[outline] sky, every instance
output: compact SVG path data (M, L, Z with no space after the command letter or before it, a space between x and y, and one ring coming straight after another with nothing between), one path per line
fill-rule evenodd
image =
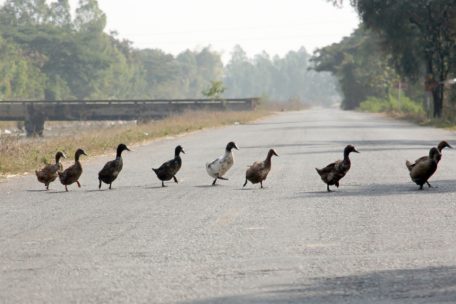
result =
M310 52L340 40L345 36L350 35L360 22L352 7L336 8L325 0L177 0L98 0L99 6L107 15L107 31L118 31L119 37L131 40L136 48L158 48L175 55L187 49L196 50L210 45L213 50L220 52L225 60L229 57L234 45L239 44L251 56L265 51L271 55L282 56L291 50L298 50L303 46ZM70 0L72 8L76 8L78 0ZM0 0L1 5L5 0Z
M220 52L226 60L229 56L234 46L239 43L249 56L265 51L271 55L282 56L291 50L297 50L303 46L310 52L340 40L351 34L360 21L352 7L337 8L323 0L210 0L131 0L127 1L113 0L98 0L100 8L106 13L108 20L107 31L114 30L122 37L132 41L134 46L140 48L159 48L168 53L177 54L187 49L195 50L210 45L213 50ZM72 7L76 7L78 0L70 0Z

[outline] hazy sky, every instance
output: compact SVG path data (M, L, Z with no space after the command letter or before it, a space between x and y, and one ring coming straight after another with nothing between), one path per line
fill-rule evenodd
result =
M264 50L272 55L277 54L282 55L291 50L296 50L303 46L311 52L316 48L340 41L342 37L349 35L358 25L358 17L351 7L340 9L336 8L324 0L189 0L98 0L100 7L108 15L108 30L116 30L122 38L126 38L134 42L134 47L145 48L159 48L171 53L176 54L186 49L193 49L210 45L213 49L222 53L226 59L235 45L239 43L250 56ZM72 7L76 7L78 0L70 0Z
M324 0L228 0L132 0L126 1L114 0L99 0L100 7L108 15L108 30L117 30L122 38L126 38L134 42L134 46L141 48L159 48L171 53L176 54L188 48L193 49L210 45L213 49L222 52L225 58L229 55L235 44L240 44L250 56L264 50L271 54L283 55L290 50L296 50L303 46L309 51L338 41L343 37L349 35L356 27L358 23L358 18L355 12L349 7L342 9L335 8ZM78 0L71 0L74 8Z

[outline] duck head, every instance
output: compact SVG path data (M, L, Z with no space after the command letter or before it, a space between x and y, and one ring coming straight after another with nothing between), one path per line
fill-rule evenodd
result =
M78 161L80 156L83 155L87 156L87 155L84 150L79 148L75 153L75 160Z
M438 146L438 150L441 152L444 148L452 148L452 146L446 141L441 141Z
M270 149L268 153L268 158L271 158L273 156L278 156L278 155L274 149Z
M179 156L180 153L184 153L185 155L185 152L182 147L183 146L178 145L175 149L175 156Z
M56 153L55 157L56 163L59 163L61 158L66 158L65 154L64 153L59 151L59 152Z
M123 151L127 150L128 151L132 151L124 144L119 144L117 148L117 157L120 157Z
M435 161L439 162L441 157L441 153L439 152L438 148L434 147L430 149L429 154L429 158Z
M359 153L359 151L357 151L353 145L347 145L345 149L344 150L344 155L347 156L352 152Z
M235 148L233 149L239 150L235 143L232 141L228 143L226 147L226 151L231 152L232 149Z

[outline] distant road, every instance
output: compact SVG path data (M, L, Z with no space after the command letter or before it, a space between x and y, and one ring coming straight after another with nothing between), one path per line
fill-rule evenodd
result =
M14 178L0 184L0 303L354 303L456 303L456 151L445 150L438 171L430 182L439 188L420 190L409 179L404 162L427 154L430 147L445 139L456 146L456 134L447 131L422 127L373 115L327 109L313 109L308 111L281 113L256 123L212 129L154 142L124 154L124 170L111 191L97 191L97 172L113 155L83 161L84 171L81 181L83 188L70 187L69 193L56 181L47 194L33 176ZM342 157L344 145L351 143L362 153L352 156L352 169L335 192L328 194L314 169ZM219 181L220 186L210 187L212 181L205 171L204 164L222 154L226 143L233 139L241 150L235 152L236 163L227 176L230 181ZM256 160L263 159L271 146L281 155L273 160L273 168L263 190L250 185L242 191L246 166ZM172 157L174 148L178 143L184 147L183 168L178 174L179 184L170 183L163 189L151 169Z

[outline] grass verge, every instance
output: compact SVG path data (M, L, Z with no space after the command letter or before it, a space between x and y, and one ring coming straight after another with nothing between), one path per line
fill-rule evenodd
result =
M187 112L181 115L172 116L165 119L135 126L119 126L80 132L70 136L47 138L30 138L8 137L0 138L0 177L15 174L24 174L40 167L45 163L53 162L54 156L57 151L65 151L72 160L74 152L77 148L82 148L91 156L99 155L108 152L112 152L119 143L133 144L145 142L162 137L175 135L206 128L233 124L237 122L246 123L271 114L267 109L248 112Z

